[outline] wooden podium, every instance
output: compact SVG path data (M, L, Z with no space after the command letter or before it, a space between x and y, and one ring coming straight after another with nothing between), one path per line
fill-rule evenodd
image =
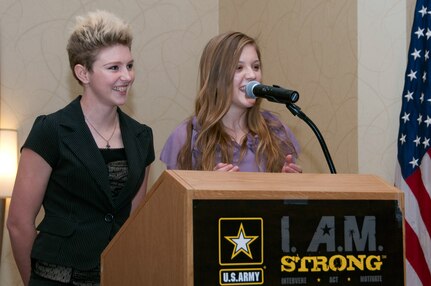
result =
M101 286L136 285L341 285L404 285L403 193L376 176L348 174L311 174L237 173L168 170L164 172L153 186L143 202L127 221L102 254L101 261Z

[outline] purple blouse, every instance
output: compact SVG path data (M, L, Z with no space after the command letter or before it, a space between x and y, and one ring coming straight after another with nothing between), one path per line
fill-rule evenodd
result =
M177 164L177 157L180 150L186 142L187 134L187 127L189 120L187 119L180 124L170 135L163 148L159 159L166 164L167 169L178 169ZM259 137L249 134L247 136L247 149L245 154L241 161L239 161L240 157L241 145L235 142L234 143L233 161L228 163L238 166L240 171L245 172L259 172L259 167L256 162L255 155L259 141ZM285 142L290 139L298 155L300 151L300 147L295 137L289 128L285 125L273 114L267 111L263 111L262 114L264 118L271 121L275 121L279 123L280 128L273 128L271 131L276 132ZM192 154L192 163L195 167L195 159L200 152L195 146L195 142L199 133L200 129L197 123L196 117L193 117L192 143L191 145L193 149ZM221 162L221 154L216 154L216 164ZM266 166L261 166L263 172ZM284 127L284 131L279 129Z

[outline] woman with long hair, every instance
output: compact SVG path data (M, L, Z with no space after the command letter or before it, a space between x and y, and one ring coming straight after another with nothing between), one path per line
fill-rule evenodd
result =
M254 39L240 32L228 32L216 36L210 40L204 49L200 61L199 70L200 82L199 91L196 98L194 115L183 122L171 133L161 153L160 159L165 163L168 169L203 170L260 172L278 172L301 173L303 169L295 163L299 152L299 146L294 136L288 127L281 122L274 114L260 109L261 99L253 99L246 96L245 87L250 81L261 81L262 75L262 67L260 50Z

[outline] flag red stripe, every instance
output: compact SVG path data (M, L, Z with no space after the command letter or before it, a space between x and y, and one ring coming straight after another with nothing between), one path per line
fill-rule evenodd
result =
M419 242L418 238L416 234L407 222L405 222L405 232L406 254L406 258L409 262L421 281L423 285L431 285L431 274L426 262L424 254Z

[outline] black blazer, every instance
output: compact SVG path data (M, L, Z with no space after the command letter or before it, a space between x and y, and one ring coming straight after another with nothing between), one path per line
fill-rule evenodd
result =
M87 270L98 266L100 262L100 255L109 242L129 216L131 208L131 202L142 183L145 175L145 168L155 159L152 131L148 126L139 123L124 113L118 108L120 126L128 164L128 180L124 188L116 199L112 200L108 177L108 171L104 160L86 124L80 104L80 96L64 108L52 114L37 118L23 147L31 149L43 157L51 166L53 170L48 184L43 202L45 216L37 228L39 232L34 243L32 251L32 258L47 262L83 270Z

